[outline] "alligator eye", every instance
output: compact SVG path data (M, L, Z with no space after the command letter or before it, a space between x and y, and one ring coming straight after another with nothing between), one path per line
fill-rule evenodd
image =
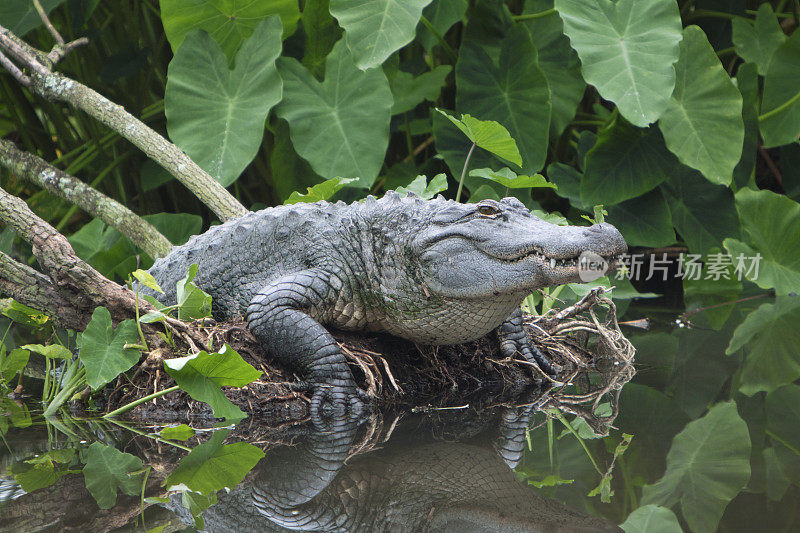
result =
M488 204L484 204L479 206L477 210L482 215L487 216L491 216L499 214L500 210L494 206Z

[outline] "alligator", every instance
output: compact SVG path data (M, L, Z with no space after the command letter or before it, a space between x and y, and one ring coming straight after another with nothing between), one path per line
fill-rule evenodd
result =
M570 508L558 501L544 496L519 480L512 470L520 461L531 416L535 410L529 406L502 409L499 431L488 426L497 418L486 418L490 413L470 413L447 420L412 417L390 424L365 424L365 419L335 417L322 428L311 424L293 428L292 446L273 446L246 479L228 492L219 491L216 505L203 512L204 532L236 532L338 531L357 532L490 532L621 533L622 529L605 519ZM192 523L191 513L183 505L178 494L165 506L187 523ZM363 453L366 435L372 435L369 441L381 444ZM370 432L383 426L391 429L388 435ZM446 432L448 440L440 438Z
M301 386L310 391L312 413L323 407L362 409L370 399L356 384L341 349L325 326L348 330L381 331L422 344L456 344L472 341L496 330L503 356L519 356L551 375L559 369L540 352L524 332L520 306L525 297L538 288L581 281L579 259L587 252L611 268L628 247L620 233L609 223L586 226L558 226L533 215L517 198L488 199L469 205L442 198L424 200L411 193L403 197L391 191L378 201L373 196L353 204L320 202L266 208L228 221L192 238L155 262L150 271L165 293L148 292L165 304L177 303L176 283L184 277L189 265L198 264L197 285L212 296L215 319L244 316L254 337L280 362L303 372L306 380Z

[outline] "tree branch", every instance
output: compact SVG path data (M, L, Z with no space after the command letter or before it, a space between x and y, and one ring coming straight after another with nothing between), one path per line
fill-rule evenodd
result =
M63 297L51 279L45 275L28 266L16 261L4 253L0 251L0 293L11 297L23 304L41 311L50 317L54 322L63 327L78 330L84 329L86 325L88 316L85 312L75 307L69 299Z
M9 227L21 237L31 244L33 253L43 269L54 283L62 297L71 302L74 308L82 310L89 314L98 306L105 306L114 317L127 318L134 316L136 307L135 296L130 291L106 278L77 256L66 238L46 222L33 213L23 200L8 193L0 187L0 223Z
M52 100L65 102L85 112L121 135L138 147L151 159L163 167L188 188L223 221L246 214L247 210L223 187L178 148L119 106L88 87L82 84L51 70L53 62L48 56L26 44L4 27L0 26L0 48L30 69L31 90L42 97Z
M16 175L25 179L72 203L118 230L140 248L153 258L164 257L170 250L172 245L156 228L123 205L77 179L50 165L42 159L19 150L10 141L0 140L0 163Z

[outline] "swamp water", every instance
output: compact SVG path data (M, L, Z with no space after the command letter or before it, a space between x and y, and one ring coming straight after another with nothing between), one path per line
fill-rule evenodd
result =
M359 419L328 419L288 425L252 418L221 428L121 422L66 416L45 420L21 404L5 398L0 423L4 443L0 458L0 531L572 531L619 531L618 524L627 532L718 531L800 531L800 386L796 385L800 339L800 297L745 301L687 317L680 328L671 316L654 320L653 331L624 330L636 349L635 376L618 381L616 390L602 391L618 367L575 377L571 383L529 390L513 404L493 405L491 400L415 412L383 412Z

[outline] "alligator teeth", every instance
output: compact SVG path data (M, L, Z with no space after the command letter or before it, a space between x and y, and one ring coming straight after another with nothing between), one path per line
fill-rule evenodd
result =
M551 268L555 268L557 263L558 262L554 259L552 259L551 258L550 263Z

